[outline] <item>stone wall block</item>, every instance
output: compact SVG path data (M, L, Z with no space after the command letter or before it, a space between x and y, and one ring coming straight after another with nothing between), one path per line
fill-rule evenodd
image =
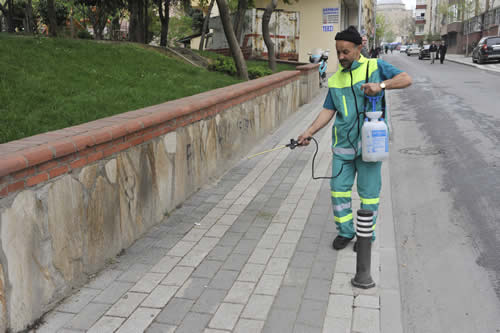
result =
M69 175L66 175L51 185L48 191L47 201L48 211L48 227L52 240L51 244L52 248L53 266L64 276L65 281L69 283L78 279L84 271L83 266L84 233L87 229L84 208L84 201L83 186Z
M159 140L154 143L154 153L155 159L154 161L155 165L153 169L154 173L153 193L155 202L155 212L154 217L155 221L160 221L174 209L175 205L173 195L174 197L174 187L175 157L175 153L168 153L164 140Z
M2 215L1 234L2 256L6 261L2 263L5 275L4 286L8 293L6 302L10 321L9 327L15 332L25 329L28 323L41 316L50 297L54 292L55 286L49 273L49 267L43 266L37 260L40 249L39 245L44 241L40 231L44 228L41 223L44 219L44 214L41 202L37 200L34 191L26 190L19 193L14 200L11 207L3 211Z
M95 183L96 179L97 179L97 175L99 168L99 164L93 164L83 168L78 176L78 180L84 185L86 189L90 191Z
M114 256L120 252L122 248L122 231L120 225L120 214L119 197L118 193L112 185L102 176L98 176L95 186L95 190L90 194L88 206L86 215L88 220L87 256L85 259L86 268L88 273L93 273L97 271L105 265L106 259Z
M0 330L1 332L5 332L7 328L7 307L6 294L7 296L6 289L4 272L2 264L0 264Z
M193 154L191 140L188 130L184 127L176 129L177 136L176 145L175 163L174 198L175 206L181 204L187 196L186 196L189 191L192 181L188 176L188 164L193 162L191 160L188 162L188 158L193 159Z

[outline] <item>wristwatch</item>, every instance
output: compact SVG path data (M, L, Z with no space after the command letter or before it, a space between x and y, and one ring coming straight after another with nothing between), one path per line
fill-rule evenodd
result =
M380 87L381 89L385 89L386 87L386 85L383 81L381 84L380 82Z

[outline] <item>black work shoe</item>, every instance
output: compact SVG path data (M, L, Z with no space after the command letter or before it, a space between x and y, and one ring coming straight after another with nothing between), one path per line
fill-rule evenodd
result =
M349 238L338 235L334 240L333 243L333 248L337 250L344 249L353 238L354 240L354 236L351 238Z

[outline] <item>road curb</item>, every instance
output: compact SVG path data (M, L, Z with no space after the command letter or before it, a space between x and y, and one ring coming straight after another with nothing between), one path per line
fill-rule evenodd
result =
M500 70L495 69L491 68L484 67L477 64L464 62L450 58L445 58L445 60L452 62L477 68L483 70L499 73L500 73Z

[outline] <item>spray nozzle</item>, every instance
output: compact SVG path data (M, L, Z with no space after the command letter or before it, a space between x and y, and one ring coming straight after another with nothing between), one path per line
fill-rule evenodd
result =
M290 143L285 145L285 146L291 148L289 149L293 149L297 147L298 145L299 147L299 144L297 140L295 140L292 138L291 140L290 138Z
M372 104L372 112L376 112L376 104L381 100L384 95L384 91L382 89L381 95L377 96L366 96L368 99Z

